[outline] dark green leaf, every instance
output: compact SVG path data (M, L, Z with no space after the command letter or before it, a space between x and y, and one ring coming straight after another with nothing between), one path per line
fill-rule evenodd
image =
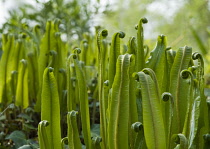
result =
M33 121L31 118L31 117L24 113L22 113L17 116L21 118L22 118L30 122L34 122Z
M93 126L92 124L91 132L91 136L94 137L99 137L100 135L100 124L94 124Z
M19 149L31 149L33 148L29 145L24 145L18 148Z
M15 147L17 148L22 146L26 144L27 144L26 137L26 135L21 131L20 131L16 130L18 131L13 131L10 135L6 137L6 139L10 139L15 143Z

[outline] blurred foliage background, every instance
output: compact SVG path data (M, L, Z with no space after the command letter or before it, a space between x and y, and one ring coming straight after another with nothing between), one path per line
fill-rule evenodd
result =
M50 19L53 20L56 18L60 19L62 23L61 24L60 28L63 33L65 33L66 38L70 38L72 37L81 39L82 37L82 33L84 32L88 32L92 23L92 22L94 15L98 13L98 11L99 7L98 7L97 3L94 4L89 1L75 0L67 0L69 1L61 0L53 0L45 1L33 0L36 2L34 3L27 3L23 1L19 3L19 7L16 7L16 9L9 10L9 18L7 18L7 22L4 23L1 30L5 32L5 30L10 32L19 30L20 31L24 31L29 28L27 26L32 27L37 24L39 24L41 28L41 30L44 30L45 25L46 21Z
M128 37L136 35L135 25L140 18L145 17L149 20L149 23L145 25L145 38L146 44L150 44L152 49L158 35L163 34L167 36L168 40L168 45L175 49L185 45L192 46L194 50L201 52L204 56L207 55L209 47L210 19L210 4L209 0L204 0L200 1L194 0L141 0L138 1L134 0L105 0L107 1L94 0L36 0L32 3L29 3L19 0L15 9L10 9L6 22L4 22L0 30L1 33L9 31L11 32L19 30L21 32L26 31L30 33L32 27L39 24L42 31L44 31L44 25L47 20L58 18L62 21L60 28L63 33L62 39L71 42L83 38L82 35L85 32L92 32L94 35L94 30L95 26L100 26L109 30L110 37L115 32L121 30L126 33L126 37L123 41L128 41Z
M192 29L196 31L197 35L204 44L205 50L208 50L209 46L208 40L209 36L209 31L210 19L209 21L210 13L210 4L209 0L198 1L194 0L142 0L138 1L132 0L128 1L124 0L118 0L115 5L116 6L115 11L112 11L104 16L105 19L102 20L103 24L107 25L109 29L117 30L122 30L126 32L130 36L135 34L135 29L129 26L135 25L137 20L141 17L145 17L150 21L145 27L145 39L156 39L157 35L162 34L166 35L168 38L168 44L174 48L178 48L186 44L194 47L194 50L198 50L198 42L193 34Z

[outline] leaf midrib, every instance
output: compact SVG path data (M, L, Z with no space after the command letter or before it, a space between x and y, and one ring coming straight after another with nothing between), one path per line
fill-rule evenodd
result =
M146 78L145 80L147 85L146 84L147 88L147 92L149 97L149 105L152 113L151 117L152 115L152 122L154 135L155 137L154 138L155 142L155 146L158 144L156 140L159 140L156 138L158 138L155 130L156 130L155 124L154 121L154 117L153 113L154 113L152 106L151 100L151 96L149 92L149 89L148 80L146 76L146 74L144 74Z
M177 100L176 98L176 111L177 115L178 127L179 132L180 130L180 119L179 106L179 102L180 102L178 98L179 96L180 91L179 93L180 83L180 75L179 75L181 71L183 63L183 62L185 56L185 52L186 48L183 48L185 49L181 52L183 52L183 56L182 56L180 65L178 66L180 66L179 69L177 77L178 78L177 81L176 96Z

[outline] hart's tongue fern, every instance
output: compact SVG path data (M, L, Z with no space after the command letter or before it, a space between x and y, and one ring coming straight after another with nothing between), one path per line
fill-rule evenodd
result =
M136 26L137 32L136 37L130 37L127 46L124 42L125 33L121 31L114 34L109 45L108 31L105 29L96 31L97 35L95 37L88 33L84 33L84 39L78 42L79 46L74 47L65 43L61 40L62 33L60 33L59 28L60 21L57 19L54 21L47 21L46 26L46 30L43 36L39 30L40 26L35 26L32 32L22 33L18 36L10 34L3 34L2 39L2 44L3 54L0 61L0 101L2 108L3 106L1 115L5 114L8 119L10 118L10 112L8 107L4 112L3 108L14 102L14 103L21 112L26 112L28 107L34 107L36 112L41 112L41 121L38 126L38 131L39 145L41 149L60 149L68 146L77 149L85 147L88 149L159 149L188 148L209 148L210 140L209 121L210 105L204 94L204 62L201 54L196 52L192 54L192 47L185 46L177 50L167 47L167 39L165 35L159 35L157 38L157 44L153 50L149 52L150 46L144 44L143 25L148 22L146 18L141 18ZM100 133L96 133L95 128L100 129Z

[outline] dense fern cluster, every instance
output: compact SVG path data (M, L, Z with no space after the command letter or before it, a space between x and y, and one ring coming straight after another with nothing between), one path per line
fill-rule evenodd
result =
M111 45L107 42L108 30L98 30L95 36L85 33L84 38L78 47L73 48L61 40L61 34L59 31L60 20L48 21L46 25L46 30L43 37L36 26L34 32L27 36L23 33L17 36L6 34L3 35L3 53L0 62L0 99L2 114L7 120L17 116L14 112L15 110L22 114L21 119L22 128L26 133L32 131L32 127L27 130L23 124L31 124L36 131L38 126L38 140L40 149L50 149L73 148L78 149L84 147L88 149L142 149L197 148L208 148L209 144L209 121L208 109L209 103L204 94L204 63L202 57L199 53L192 53L192 47L185 46L175 51L168 47L166 36L162 35L158 35L156 47L151 51L144 45L143 30L143 24L147 23L147 19L142 17L136 27L137 33L137 37L130 37L127 45L122 45L120 41L125 37L125 32L117 32L112 36ZM16 148L28 143L18 144L14 137L8 137L13 141ZM9 110L3 111L11 103L15 104L14 111ZM96 125L100 126L100 133L94 133L93 129ZM100 122L97 120L97 109L100 113ZM40 118L32 116L42 114ZM32 115L28 110L33 109ZM33 122L40 121L33 126ZM28 146L34 147L31 142ZM6 143L2 140L2 144Z

